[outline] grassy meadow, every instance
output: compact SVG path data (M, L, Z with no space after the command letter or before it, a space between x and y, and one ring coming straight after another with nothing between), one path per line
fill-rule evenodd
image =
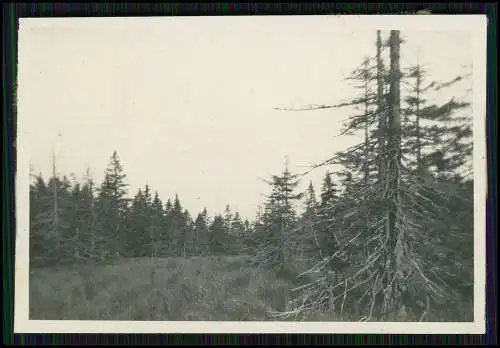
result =
M248 265L244 256L226 256L224 257L207 257L148 259L125 259L110 265L84 265L62 266L58 268L33 268L30 273L30 318L38 320L123 320L146 321L158 320L165 321L252 321L275 320L316 320L321 321L336 320L327 312L285 319L276 316L277 307L284 304L286 290L301 284L279 278L273 271L258 269Z

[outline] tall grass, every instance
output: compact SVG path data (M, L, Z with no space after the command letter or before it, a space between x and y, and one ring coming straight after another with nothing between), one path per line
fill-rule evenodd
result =
M32 269L30 276L30 318L45 320L158 320L170 321L183 320L206 321L247 321L280 320L273 314L286 298L286 290L294 286L290 281L279 279L273 271L254 268L246 265L244 257L195 257L191 258L139 259L125 259L113 265L76 265L68 267ZM335 320L327 313L322 313L315 320Z

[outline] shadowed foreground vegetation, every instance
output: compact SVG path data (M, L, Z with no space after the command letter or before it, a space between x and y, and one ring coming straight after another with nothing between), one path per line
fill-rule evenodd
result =
M110 265L76 265L68 267L32 269L30 276L30 318L45 320L196 320L233 321L247 320L256 321L273 319L272 313L276 303L284 300L283 289L292 286L291 282L276 278L274 272L260 270L245 265L245 257L223 257L164 258L155 260L147 259L129 259ZM323 318L317 320L329 320Z
M112 265L100 265L90 264L53 268L33 268L30 273L30 320L88 320L181 321L185 320L202 321L247 321L282 320L325 321L350 321L349 316L341 317L333 311L324 310L302 313L298 317L290 316L283 318L276 316L277 307L287 300L284 295L289 287L300 286L299 282L286 277L278 278L274 271L260 269L247 265L245 257L229 256L222 257L165 258L155 260L147 259L124 259ZM432 316L428 319L439 321L438 317Z

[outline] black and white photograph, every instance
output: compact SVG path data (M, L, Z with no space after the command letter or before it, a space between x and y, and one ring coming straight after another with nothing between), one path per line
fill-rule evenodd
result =
M425 15L375 16L292 16L20 18L18 35L15 330L19 332L155 332L482 333L485 328L486 70L486 17Z

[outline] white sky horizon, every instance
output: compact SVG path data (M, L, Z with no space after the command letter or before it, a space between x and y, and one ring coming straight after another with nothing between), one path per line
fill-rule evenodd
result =
M244 218L252 220L269 187L259 179L280 173L288 155L291 171L301 172L353 144L353 140L338 136L343 122L349 115L345 110L325 110L309 112L278 112L275 107L300 107L311 104L335 104L353 98L356 92L343 79L359 65L365 56L375 54L376 27L352 27L329 16L316 17L233 17L175 17L160 19L130 18L78 20L54 19L19 25L19 121L23 123L23 133L33 171L49 178L52 170L52 149L55 148L58 174L69 176L72 172L81 180L89 167L94 179L99 183L113 151L117 151L126 174L131 196L147 184L158 192L164 202L178 194L183 207L189 210L193 218L205 207L211 216L222 213L227 203ZM426 65L430 79L451 80L466 66L472 66L471 34L463 30L433 31L424 29L400 32L406 41L402 46L402 68L421 62ZM304 190L311 179L318 195L327 168L322 168L301 179L300 190Z

